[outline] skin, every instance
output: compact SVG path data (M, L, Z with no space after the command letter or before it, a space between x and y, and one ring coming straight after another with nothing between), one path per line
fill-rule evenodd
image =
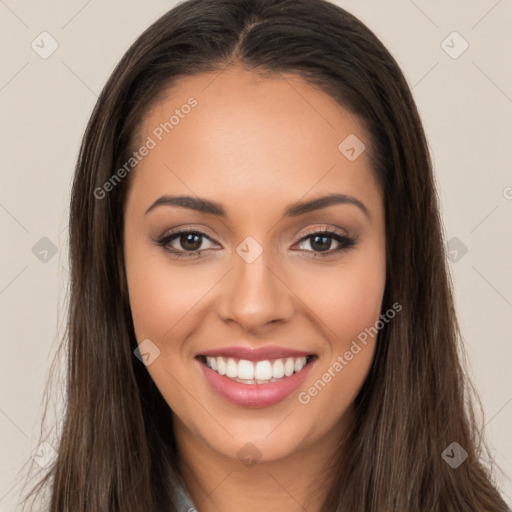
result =
M234 65L222 71L182 78L146 116L139 130L139 143L193 95L199 104L143 158L132 173L125 209L124 254L131 309L138 343L148 338L160 349L160 355L146 367L174 414L174 432L181 456L180 463L189 492L200 512L237 511L318 511L331 479L326 465L353 420L353 402L368 373L377 340L372 338L307 405L299 402L298 393L311 387L348 349L360 333L379 319L385 283L385 230L383 197L368 157L369 140L362 124L329 96L295 76L284 74L264 78ZM250 408L233 405L221 398L206 381L194 356L205 350L243 343L256 347L271 344L303 350L319 355L304 384L284 401L270 407ZM204 232L201 255L179 258L154 243L177 228L191 228ZM369 215L353 204L336 204L295 217L282 217L288 204L333 193L352 195L365 205ZM222 204L228 213L224 218L182 207L165 205L144 212L163 194L199 196ZM307 231L321 232L327 228L358 239L353 247L322 258ZM349 161L337 147L350 134L355 134L368 148L355 161ZM260 243L263 253L249 264L235 250L248 235ZM261 459L253 466L243 464L236 453L249 442L255 446ZM341 246L333 237L325 246L329 253ZM169 244L176 250L186 251L179 237Z

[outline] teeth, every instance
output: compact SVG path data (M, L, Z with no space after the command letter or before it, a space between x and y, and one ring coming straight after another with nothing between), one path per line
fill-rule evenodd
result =
M272 377L275 378L280 378L284 376L284 365L282 360L278 359L274 363L272 367Z
M245 360L240 360L238 363L238 368L237 377L241 379L250 380L254 379L255 369L253 363L249 361ZM217 358L211 358L213 362ZM214 369L213 367L212 365L212 369Z
M218 369L216 371L221 375L225 375L226 373L226 364L224 360L225 359L218 357L220 358L216 358L217 360L217 365ZM211 366L213 370L213 367L210 363L210 368Z
M230 358L231 359L228 359L226 371L226 376L230 378L234 378L238 377L238 366L234 360Z
M255 380L268 380L272 378L272 366L269 360L265 360L263 361L257 361L255 368Z
M306 361L305 358L298 358L295 362L294 368L296 373L297 372L300 371L304 366Z
M292 358L294 357L277 359L272 361L265 360L254 362L246 360L236 360L232 358L214 357L206 356L207 366L218 373L234 380L248 384L274 382L275 380L290 376L294 373L301 371L306 364L307 358L305 357Z
M288 358L284 366L284 372L287 377L292 375L294 372L295 367L295 363L293 358Z

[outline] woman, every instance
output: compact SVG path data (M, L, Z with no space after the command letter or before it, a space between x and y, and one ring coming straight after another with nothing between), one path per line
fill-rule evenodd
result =
M358 511L509 511L481 460L482 444L470 407L465 405L466 380L457 352L459 336L447 271L437 199L425 136L410 90L396 62L371 31L346 11L323 0L189 0L175 7L146 30L127 52L103 89L84 136L73 185L70 216L71 293L68 325L69 351L66 413L56 460L42 483L51 481L49 512L215 510Z

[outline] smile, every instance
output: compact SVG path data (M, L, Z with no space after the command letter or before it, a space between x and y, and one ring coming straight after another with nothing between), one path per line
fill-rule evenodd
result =
M278 403L284 400L289 396L303 383L318 357L314 355L296 357L290 356L274 359L252 360L221 356L202 356L195 358L210 388L219 396L231 404L244 407L267 407Z
M302 357L290 357L271 360L251 361L242 359L238 360L233 358L216 357L206 356L206 365L211 369L221 375L243 384L268 384L290 376L301 371L304 367L314 356Z

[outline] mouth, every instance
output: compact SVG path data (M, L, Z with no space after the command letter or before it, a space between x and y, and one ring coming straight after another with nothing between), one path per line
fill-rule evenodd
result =
M288 397L303 383L318 357L317 355L297 351L268 349L255 351L226 349L218 351L200 354L195 357L199 367L211 389L222 398L232 404L245 407L265 407L279 403Z
M218 374L239 383L249 385L258 385L274 383L288 378L302 371L304 367L313 362L318 357L312 353L311 355L298 357L288 357L253 361L246 359L241 359L229 357L199 355L198 359L202 364Z

